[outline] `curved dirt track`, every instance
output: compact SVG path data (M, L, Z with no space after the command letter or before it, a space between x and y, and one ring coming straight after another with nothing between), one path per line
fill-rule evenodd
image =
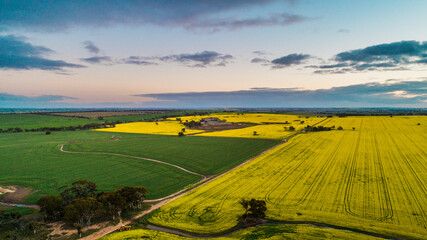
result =
M148 161L154 162L162 164L171 166L179 169L188 173L206 178L207 177L203 175L198 173L193 172L177 165L176 165L158 160L148 158L133 156L121 154L112 153L100 152L79 152L63 150L63 147L67 144L63 144L62 146L61 144L60 151L62 152L76 154L91 154L108 155L112 155L116 156L132 158Z
M398 238L376 233L357 229L353 228L339 226L325 223L309 221L275 221L273 222L269 222L252 225L248 227L243 227L235 228L231 229L219 234L215 235L197 235L187 232L182 231L177 229L173 229L159 226L150 224L147 224L146 227L148 229L159 231L176 235L189 238L206 239L211 239L216 238L225 237L242 230L253 227L270 225L268 226L281 225L307 225L314 226L322 228L329 228L338 230L342 230L356 233L368 236L387 239L402 239Z

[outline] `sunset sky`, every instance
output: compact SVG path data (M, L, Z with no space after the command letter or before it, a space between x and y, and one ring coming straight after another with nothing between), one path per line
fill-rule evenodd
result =
M304 1L244 0L227 1L211 0L162 0L134 1L92 0L61 1L13 0L0 2L0 107L121 107L144 108L251 107L427 107L427 0L385 1L360 0L356 1L328 0L323 1L309 0Z

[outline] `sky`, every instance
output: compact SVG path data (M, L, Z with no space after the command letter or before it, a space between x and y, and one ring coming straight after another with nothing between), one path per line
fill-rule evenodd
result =
M295 0L236 0L232 1L222 0L121 0L63 1L9 0L0 2L0 108L110 107L137 108L164 108L297 107L406 107L427 108L427 23L425 16L426 0L389 1Z

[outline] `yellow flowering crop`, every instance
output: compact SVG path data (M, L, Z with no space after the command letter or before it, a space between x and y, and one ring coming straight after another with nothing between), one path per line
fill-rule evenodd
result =
M116 124L116 126L112 128L108 128L98 129L95 131L113 132L136 133L150 134L171 135L177 135L185 126L176 121L161 121L157 122L137 122L120 124ZM184 134L190 134L204 132L201 130L196 130L186 129Z
M322 222L405 238L423 239L427 234L427 150L427 118L418 116L408 117L395 117L352 117L327 119L326 126L341 126L345 129L322 132L312 132L300 135L246 164L160 208L148 220L155 224L180 229L191 232L207 234L221 232L231 228L237 224L237 219L245 212L239 204L241 198L253 198L266 200L268 209L266 214L269 219Z

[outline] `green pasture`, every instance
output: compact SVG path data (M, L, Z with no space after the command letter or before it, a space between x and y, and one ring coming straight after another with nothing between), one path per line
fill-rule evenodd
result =
M31 187L35 192L23 201L31 204L45 194L58 194L57 188L81 179L86 179L97 183L99 189L105 191L112 190L117 186L144 186L149 189L147 199L154 199L166 196L200 180L201 176L193 175L171 166L127 157L93 154L76 154L60 152L60 145L67 144L64 149L78 151L92 151L118 153L156 159L175 164L203 174L214 174L236 165L261 152L276 143L277 141L245 139L194 137L160 136L156 135L107 133L91 131L61 131L46 135L42 132L26 133L6 133L0 134L0 184L6 185L11 184ZM112 142L112 135L120 140Z

